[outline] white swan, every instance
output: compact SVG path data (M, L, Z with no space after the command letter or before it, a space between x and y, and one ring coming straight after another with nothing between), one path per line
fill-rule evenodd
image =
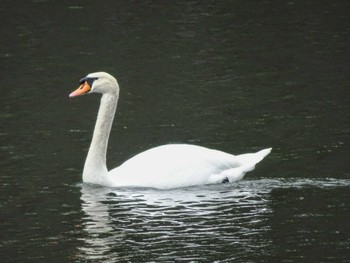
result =
M172 144L156 147L138 154L112 170L108 171L106 165L106 158L107 146L111 128L116 109L119 96L119 86L116 79L108 73L102 72L96 72L88 75L84 78L80 80L80 86L68 96L74 97L89 93L101 93L102 95L100 106L92 140L85 163L83 173L83 182L111 187L120 187L124 186L137 187L152 187L162 189L166 189L191 186L235 181L243 178L246 172L253 170L256 164L270 153L271 148L265 149L255 153L244 154L235 156L224 152L193 145L183 144Z

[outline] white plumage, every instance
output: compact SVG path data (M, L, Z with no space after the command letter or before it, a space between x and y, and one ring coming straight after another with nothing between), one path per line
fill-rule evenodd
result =
M115 78L107 73L101 72L97 72L88 75L80 81L80 85L78 89L70 94L70 98L92 92L102 93L101 103L92 140L85 163L83 174L83 181L87 183L97 184L112 187L151 187L165 189L226 182L230 182L242 179L246 172L253 170L256 164L269 154L272 148L270 148L254 153L243 154L237 156L220 151L206 148L194 145L182 144L172 144L156 147L141 153L124 162L122 165L113 169L108 172L106 165L106 155L109 136L119 97L119 86Z

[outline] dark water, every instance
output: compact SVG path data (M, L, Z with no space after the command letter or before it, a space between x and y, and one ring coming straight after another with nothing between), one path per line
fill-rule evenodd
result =
M349 1L142 1L5 1L0 4L1 31L0 50L1 84L0 140L1 144L0 205L0 262L276 262L350 262L349 147L350 140L349 41ZM243 180L237 183L161 191L153 189L111 189L81 184L82 168L90 141L99 103L98 95L69 100L68 96L85 74L100 70L109 72L118 78L121 89L121 98L109 145L108 166L114 167L140 151L169 142L192 143L237 154L273 146L273 153Z

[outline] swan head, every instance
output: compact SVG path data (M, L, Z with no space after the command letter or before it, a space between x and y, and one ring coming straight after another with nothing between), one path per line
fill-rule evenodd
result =
M74 97L90 93L112 94L117 95L119 94L119 86L117 80L111 75L105 72L94 72L96 73L91 73L86 76L79 81L80 84L78 88L69 95L69 97Z

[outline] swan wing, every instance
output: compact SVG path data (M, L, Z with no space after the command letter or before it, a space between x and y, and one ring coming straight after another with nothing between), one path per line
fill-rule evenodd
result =
M108 174L109 185L116 187L121 186L152 187L164 189L206 184L219 183L226 179L230 181L234 181L242 178L246 172L254 169L255 164L265 157L268 153L257 155L259 153L240 155L236 156L220 151L193 145L181 144L171 144L153 148L137 155L125 162L120 166L112 170Z

